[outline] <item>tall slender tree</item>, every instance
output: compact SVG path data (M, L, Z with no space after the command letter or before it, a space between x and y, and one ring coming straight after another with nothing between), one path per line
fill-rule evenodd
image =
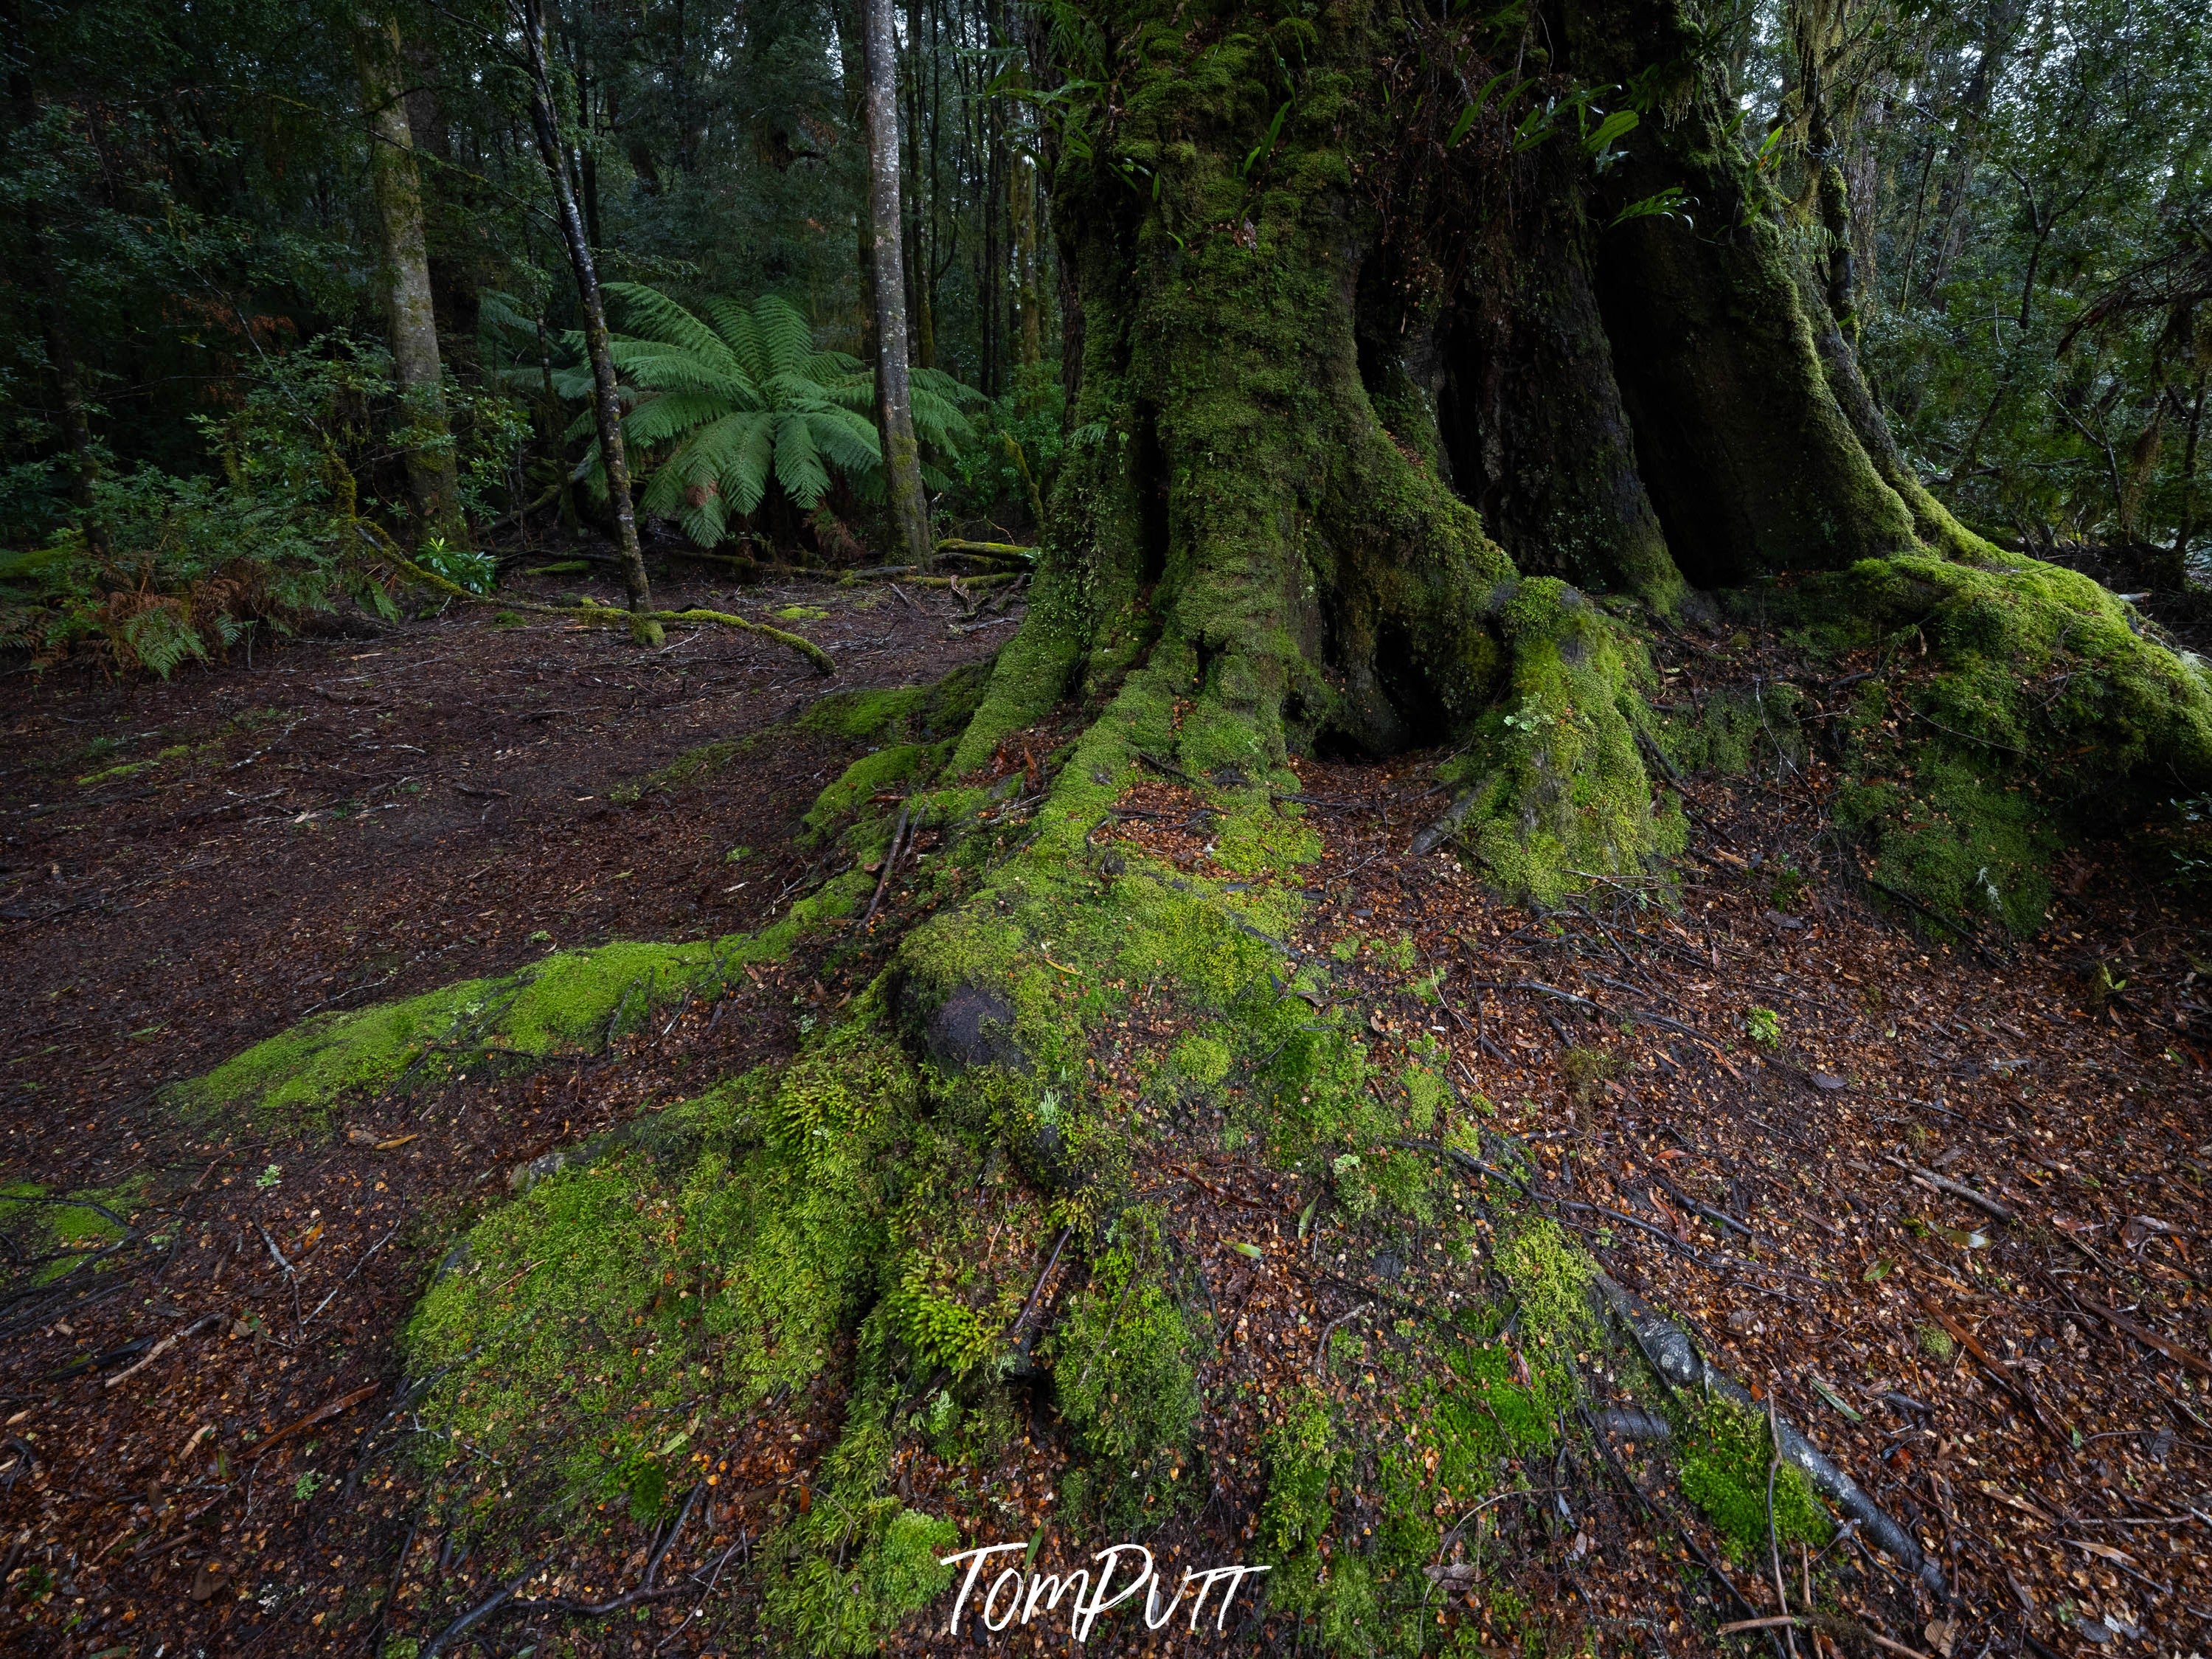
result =
M425 234L422 188L410 128L399 30L396 20L364 10L355 30L355 63L370 143L369 161L380 248L380 276L394 369L407 427L407 471L413 504L423 529L459 546L467 541L442 383L443 377Z
M622 410L602 293L592 244L569 179L551 76L548 16L550 0L520 0L520 15L534 137L550 189L584 318L583 332L593 382L593 415L632 620L632 635L641 643L658 643L662 636L659 624L646 617L653 606L638 536L622 424Z
M894 0L860 0L865 102L869 167L868 203L875 333L877 422L884 450L884 473L890 507L908 562L927 563L933 555L933 541L910 404L908 337L904 270Z

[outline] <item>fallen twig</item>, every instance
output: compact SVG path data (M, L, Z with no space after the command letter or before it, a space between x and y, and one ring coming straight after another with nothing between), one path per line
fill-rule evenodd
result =
M835 674L836 663L821 647L795 634L727 613L695 607L680 611L631 611L588 602L574 606L553 605L513 598L477 594L405 559L386 538L379 550L411 580L452 597L507 610L569 617L595 625L628 627L642 623L714 624L763 635L801 654L823 676Z
M1072 1232L1072 1226L1064 1228L1046 1265L1024 1305L1007 1334L1010 1340L1017 1340L1036 1307Z
M1923 1183L1959 1198L1984 1211L1999 1222L2009 1224L2016 1219L2015 1212L2007 1206L1962 1183L1923 1167L1910 1164L1893 1156L1885 1154L1886 1160L1908 1172Z
M2204 1376L2212 1377L2212 1365L2196 1354L2180 1347L2150 1329L2091 1299L2073 1293L2073 1300L2106 1321L2116 1329L2127 1334L2185 1368Z
M866 927L877 913L892 877L908 830L909 807L902 803L890 845L884 859L878 884L866 912L856 925L856 928Z
M1323 1327L1317 1344L1313 1369L1317 1376L1322 1375L1328 1341L1337 1329L1370 1310L1372 1306L1372 1303L1363 1303Z
M178 1343L197 1334L208 1326L222 1321L226 1316L218 1312L205 1316L190 1326L161 1340L127 1369L105 1379L104 1388L112 1389L148 1366Z

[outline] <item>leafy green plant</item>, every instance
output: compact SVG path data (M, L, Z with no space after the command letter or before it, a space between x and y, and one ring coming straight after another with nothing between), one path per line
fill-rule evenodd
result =
M415 552L415 562L430 572L477 595L489 593L496 584L496 566L491 556L472 549L450 546L442 536L431 536ZM498 619L520 620L513 612L501 612Z
M749 307L722 297L705 301L703 319L654 289L636 283L610 283L605 291L621 305L626 331L611 337L617 372L636 396L622 424L625 441L659 459L638 497L641 511L676 521L696 544L714 547L732 534L732 519L755 513L774 487L802 509L811 511L831 488L833 468L866 500L881 498L881 448L869 414L874 397L872 372L846 353L817 349L805 315L784 299L766 295ZM954 453L973 434L961 405L976 395L939 370L912 370L912 407L917 437L937 453ZM592 386L580 335L569 336L572 366L553 374L563 397L588 400ZM578 475L604 492L604 471L595 438ZM593 421L588 406L568 429L571 439L591 432ZM927 465L924 479L937 489L950 481Z
M407 434L400 427L387 353L337 330L309 349L262 358L233 410L197 421L211 463L210 471L180 477L149 466L106 474L94 483L89 511L32 548L0 553L0 647L23 651L42 666L82 644L103 650L115 669L167 676L185 663L220 658L258 627L281 633L349 598L381 615L392 616L374 501L363 495L387 480L398 494ZM449 386L448 408L465 502L485 504L521 434L514 409L501 398ZM463 586L488 578L489 561L435 544ZM104 533L104 550L85 526L95 521ZM402 528L405 508L393 507L390 521Z
M1747 1033L1755 1045L1770 1050L1778 1047L1782 1039L1783 1025L1779 1014L1770 1007L1754 1007L1747 1012L1744 1023Z

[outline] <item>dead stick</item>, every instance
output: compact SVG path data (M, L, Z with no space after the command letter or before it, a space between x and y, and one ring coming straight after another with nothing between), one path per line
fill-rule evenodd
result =
M884 860L878 883L866 911L856 927L864 928L872 921L880 905L893 872L906 832L909 808L902 803L890 844Z
M633 622L711 623L762 635L800 653L823 676L835 675L835 661L819 647L795 634L723 612L694 607L682 611L653 611L636 612L588 603L577 606L558 606L514 599L477 594L410 562L387 544L381 550L409 579L451 596L474 603L538 614L565 616L601 626L629 625Z
M1033 1288L1029 1298L1008 1333L1010 1339L1018 1337L1034 1310L1072 1232L1072 1226L1064 1227L1047 1264Z
M1313 1368L1316 1376L1322 1376L1328 1341L1338 1328L1370 1310L1373 1304L1370 1303L1363 1303L1324 1327L1316 1350Z
M1771 1565L1778 1606L1785 1617L1790 1612L1778 1551L1778 1537L1774 1509L1774 1491L1782 1455L1778 1435L1773 1393L1771 1382L1767 1399L1771 1449L1771 1458L1765 1491L1765 1504ZM1793 1659L1796 1653L1794 1635L1794 1622L1783 1626L1785 1643Z

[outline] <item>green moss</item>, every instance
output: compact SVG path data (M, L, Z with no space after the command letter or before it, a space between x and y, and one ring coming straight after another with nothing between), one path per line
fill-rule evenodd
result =
M1081 1449L1092 1461L1091 1487L1100 1519L1109 1530L1158 1521L1194 1484L1187 1478L1190 1437L1200 1404L1191 1360L1192 1336L1179 1308L1158 1277L1166 1251L1153 1210L1126 1211L1115 1225L1115 1242L1094 1261L1091 1279L1050 1338L1055 1398Z
M58 1194L34 1182L22 1180L0 1184L0 1237L10 1242L18 1262L50 1255L30 1270L30 1284L45 1285L64 1277L91 1256L124 1239L132 1213L144 1203L151 1184L150 1176L140 1173L111 1187L78 1189Z
M1315 1389L1302 1389L1284 1403L1281 1415L1269 1429L1262 1449L1268 1485L1260 1516L1259 1537L1265 1559L1275 1565L1274 1582L1269 1587L1271 1601L1292 1612L1309 1612L1321 1602L1319 1544L1334 1518L1330 1488L1338 1454L1326 1398Z
M1720 1395L1700 1401L1677 1426L1675 1462L1680 1487L1730 1542L1740 1559L1763 1559L1768 1536L1766 1492L1772 1447L1765 1415ZM1819 1547L1833 1531L1828 1515L1802 1470L1786 1457L1782 1459L1773 1483L1773 1523L1784 1546L1800 1540Z
M818 844L837 826L849 819L867 805L877 792L933 771L945 757L943 750L914 743L880 749L852 763L836 780L822 792L802 821L801 840Z
M857 1386L842 1432L817 1474L818 1492L805 1512L782 1527L762 1553L770 1563L765 1608L769 1626L780 1633L779 1650L837 1658L880 1651L884 1632L902 1617L930 1604L951 1581L954 1571L939 1562L959 1541L959 1529L949 1521L910 1509L884 1490L895 1443L890 1420L896 1389L887 1371L880 1329L873 1320L861 1327Z
M233 1115L310 1131L327 1131L342 1104L393 1088L444 1079L477 1066L522 1066L563 1054L601 1050L611 1038L638 1029L687 993L705 993L750 963L772 959L803 933L847 917L872 886L872 878L852 871L795 903L778 921L759 933L689 943L619 942L590 950L554 951L511 975L467 981L368 1009L313 1018L246 1050L202 1078L173 1085L165 1096L172 1108L195 1121Z
M1600 878L1647 883L1684 845L1685 827L1678 811L1656 809L1636 744L1633 682L1642 672L1641 647L1589 599L1556 580L1537 578L1500 591L1492 607L1511 653L1508 701L1476 722L1473 745L1451 767L1446 781L1467 783L1472 795L1459 835L1506 891L1548 902Z
M1861 692L1844 729L1850 778L1836 799L1836 820L1869 851L1878 878L1946 915L2029 933L2041 927L2050 901L2048 863L2068 835L2131 830L2154 801L2212 780L2212 688L2199 664L2138 633L2125 605L2081 574L2022 559L1982 566L1913 555L1870 562L1805 585L1777 601L1811 641L1829 649L1878 649L1890 670Z
M1745 694L1723 689L1705 696L1693 710L1665 712L1653 724L1654 738L1673 763L1685 773L1743 776L1761 767L1786 762L1790 767L1802 767L1808 750L1798 717L1805 698L1795 687L1779 683Z
M965 665L930 684L829 694L815 702L794 723L799 730L856 742L890 743L943 740L958 735L973 715L991 672L989 663Z
M1207 1036L1191 1036L1177 1044L1173 1053L1173 1063L1182 1078L1200 1088L1209 1088L1223 1080L1231 1070L1231 1056L1228 1047L1219 1040Z

